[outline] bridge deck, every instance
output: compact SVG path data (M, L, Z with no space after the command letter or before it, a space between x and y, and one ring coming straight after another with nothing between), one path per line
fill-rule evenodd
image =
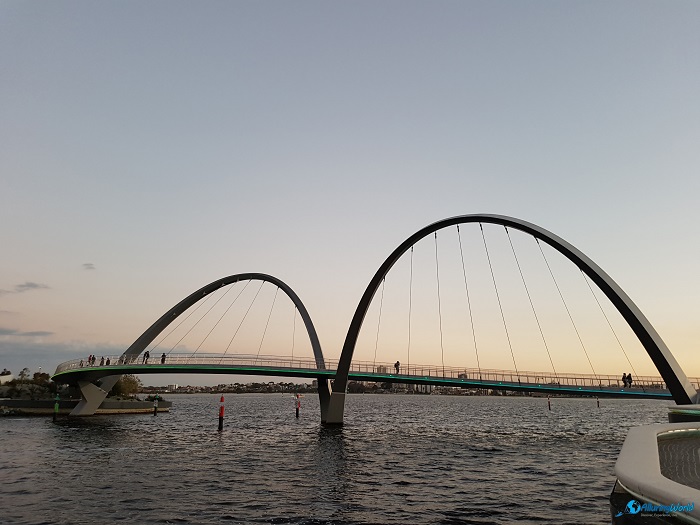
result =
M516 372L504 370L476 369L422 365L401 365L397 374L393 365L383 363L355 362L348 377L354 381L361 381L432 385L452 387L517 391L586 396L672 399L661 378L644 376L636 379L632 388L622 387L620 378L608 375L555 374L539 372ZM225 374L317 378L334 379L336 362L328 362L319 366L315 360L272 356L171 355L162 364L159 358L152 358L146 363L141 355L126 362L120 357L110 358L110 365L85 366L86 360L74 360L59 365L52 379L62 383L73 383L79 380L92 381L109 375L128 374Z

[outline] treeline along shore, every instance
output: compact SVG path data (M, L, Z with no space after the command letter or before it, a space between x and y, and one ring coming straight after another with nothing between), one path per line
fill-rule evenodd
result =
M28 368L24 368L16 377L5 369L0 377L0 416L24 416L68 415L80 401L81 396L77 387L57 384L51 380L49 374L42 372L31 373ZM154 397L150 396L143 400L137 397L142 385L139 379L132 375L124 375L115 385L95 414L149 413L153 411ZM158 412L167 412L173 404L158 395Z

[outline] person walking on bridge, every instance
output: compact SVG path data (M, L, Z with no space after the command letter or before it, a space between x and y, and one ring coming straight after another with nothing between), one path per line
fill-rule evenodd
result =
M143 356L143 364L148 364L148 361L150 357L150 355L149 351L146 351Z
M400 363L397 359L397 361L394 365L394 367L396 371L396 375L400 374L399 373L400 367Z

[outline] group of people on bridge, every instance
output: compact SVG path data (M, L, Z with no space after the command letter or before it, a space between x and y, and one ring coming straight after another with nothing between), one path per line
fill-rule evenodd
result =
M631 372L630 374L623 373L622 378L623 386L626 387L632 387L633 380Z
M145 351L143 355L143 359L142 363L147 365L150 358L150 353L147 349L147 351ZM165 364L166 358L166 354L162 353L160 361L161 364Z
M117 365L128 364L132 364L137 362L137 356L129 356L123 355L118 358ZM91 367L92 366L96 366L96 356L91 354L87 358L87 362L81 359L79 365L81 368L85 366ZM110 356L106 358L104 356L100 359L99 366L110 366L111 362ZM142 364L148 364L151 352L147 351L143 355ZM166 360L166 354L163 353L159 363L164 364Z
M149 351L145 351L143 355L143 358L142 363L147 365L150 357L150 353Z
M87 366L95 366L96 364L96 356L92 354L87 357ZM109 356L105 361L105 357L103 356L100 361L99 366L109 366L110 364L110 360ZM86 365L85 364L83 360L81 360L79 364L81 368Z

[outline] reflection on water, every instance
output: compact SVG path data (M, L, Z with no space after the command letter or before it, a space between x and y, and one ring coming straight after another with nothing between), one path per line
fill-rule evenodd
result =
M321 428L317 399L305 396L301 419L296 419L289 395L227 395L225 430L217 433L218 395L168 396L175 402L171 412L152 415L107 416L51 422L49 418L0 418L0 470L0 522L13 524L134 523L236 523L351 524L436 523L455 524L531 522L546 523L609 523L608 497L614 481L614 463L629 426L666 421L667 401L603 400L599 409L592 399L555 399L549 412L546 399L368 395L349 396L344 428Z

